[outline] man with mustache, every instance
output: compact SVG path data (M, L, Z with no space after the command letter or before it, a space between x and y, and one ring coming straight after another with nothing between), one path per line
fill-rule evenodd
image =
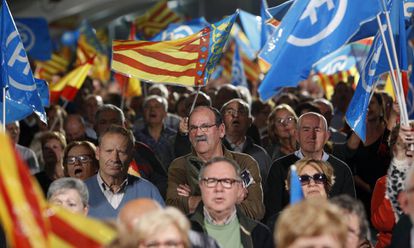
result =
M99 162L99 170L97 174L85 181L90 195L89 204L89 211L88 215L95 218L104 219L113 219L117 217L119 211L127 202L137 198L151 198L163 205L164 202L157 188L150 182L142 178L128 175L128 166L133 158L134 142L134 137L132 132L120 126L112 125L99 136L99 145L96 151L96 156Z
M263 195L261 184L261 178L257 162L251 156L244 154L230 151L222 145L221 140L225 134L225 129L221 115L217 109L207 106L200 106L195 108L189 117L188 127L189 131L189 138L192 145L192 152L176 159L171 163L168 173L167 204L177 207L185 213L193 213L197 206L201 200L201 195L198 180L198 176L200 169L204 166L205 162L215 157L223 156L236 161L240 165L245 186L244 193L239 196L237 203L241 209L247 216L260 221L264 214Z
M265 150L265 149L260 146L255 144L253 139L247 135L247 132L252 123L253 119L250 113L250 108L248 104L241 99L232 99L223 105L221 112L225 126L226 135L223 140L223 143L226 148L232 151L243 153L250 155L257 161L262 179L262 183L264 183L271 164L271 159Z

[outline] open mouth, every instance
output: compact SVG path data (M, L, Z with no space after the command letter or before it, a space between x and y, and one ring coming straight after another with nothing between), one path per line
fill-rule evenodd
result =
M82 174L83 170L84 169L79 168L75 168L74 173L75 175L79 175Z

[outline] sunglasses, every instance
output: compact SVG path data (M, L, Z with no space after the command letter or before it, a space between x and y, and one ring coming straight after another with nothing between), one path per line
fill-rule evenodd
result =
M319 174L314 174L313 176L307 175L303 175L299 176L299 181L300 181L302 186L310 184L310 181L313 180L315 184L325 184L327 183L327 179L326 175L322 173L317 173Z
M85 164L92 161L92 156L88 155L80 155L78 156L71 156L67 157L66 162L68 165L72 165L76 163L78 160L81 164Z

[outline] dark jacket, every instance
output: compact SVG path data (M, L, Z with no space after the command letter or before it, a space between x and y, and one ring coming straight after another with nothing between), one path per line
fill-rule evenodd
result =
M289 196L287 191L285 188L285 182L289 168L293 164L300 159L293 153L273 161L264 189L265 194L264 197L264 201L266 209L266 219L280 212L289 202ZM335 182L330 193L330 196L334 196L343 194L347 194L353 197L356 197L355 188L352 174L350 169L347 164L330 154L327 163L328 161L334 170Z
M258 145L254 143L253 139L247 136L246 135L246 140L243 147L242 153L245 153L251 156L255 159L259 166L260 172L262 179L262 184L264 185L266 179L270 168L271 162L272 162L268 154L265 149ZM225 147L230 150L233 150L229 142L225 139L223 139L222 142Z
M251 219L244 215L240 208L236 206L237 215L240 225L240 232L241 242L244 248L251 248L255 247L260 248L273 248L273 239L269 229L266 226L259 222ZM192 230L199 232L208 233L204 226L204 220L203 205L204 204L200 203L197 208L195 212L189 217L192 226Z
M396 225L394 227L392 234L392 236L390 248L395 248L410 247L411 245L411 230L413 227L409 216L407 215L402 215Z

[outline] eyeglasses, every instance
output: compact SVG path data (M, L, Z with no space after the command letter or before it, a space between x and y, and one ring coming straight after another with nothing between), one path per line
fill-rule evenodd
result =
M203 178L202 181L208 188L212 188L216 187L218 183L221 183L222 186L227 189L231 189L233 185L233 184L241 182L240 180L228 178L219 179L217 178Z
M303 175L299 176L299 181L300 181L302 186L310 184L310 181L313 180L315 184L323 184L327 183L327 178L325 174L319 173L317 174L312 175L314 176L307 175Z
M239 115L247 115L247 111L244 109L236 109L238 110L231 108L229 108L224 111L224 115L230 115L234 116Z
M87 163L91 161L92 161L92 156L88 155L81 155L77 156L73 156L67 157L66 162L66 164L71 165L75 164L77 161L83 164Z
M191 125L189 128L189 132L192 133L194 133L199 129L204 133L208 131L208 129L214 126L216 126L216 124L210 124L212 125L207 124L203 124L200 126L195 126Z
M285 124L286 125L297 121L296 120L293 116L289 116L291 117L283 118L279 118L275 119L275 121L276 125L277 125L281 126Z
M144 246L148 248L165 247L175 248L178 247L182 247L183 243L182 241L168 240L169 241L162 242L152 241L154 242L143 243Z

